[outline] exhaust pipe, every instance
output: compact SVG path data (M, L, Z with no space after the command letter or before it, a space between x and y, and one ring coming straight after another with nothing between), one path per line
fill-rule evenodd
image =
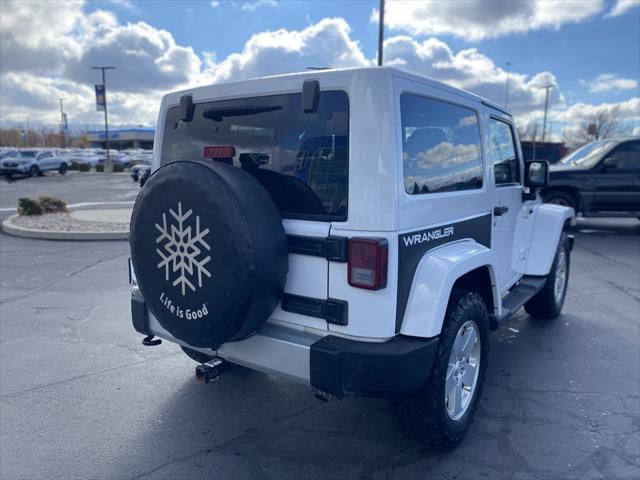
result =
M220 358L216 357L211 360L195 367L195 374L197 383L205 384L218 379L218 378L230 368L231 364Z

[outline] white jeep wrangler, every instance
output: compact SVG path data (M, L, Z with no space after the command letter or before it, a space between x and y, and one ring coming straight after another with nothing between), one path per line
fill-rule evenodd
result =
M458 444L468 429L481 394L489 352L489 332L523 306L533 317L558 317L566 295L572 239L562 229L575 218L573 209L540 203L535 191L547 182L546 162L524 162L511 115L475 95L393 68L362 68L307 72L204 87L164 96L155 139L153 172L136 201L131 222L132 323L148 346L161 342L156 336L179 344L197 362L196 376L204 382L219 376L227 365L236 364L310 384L316 396L325 399L357 394L392 398L401 427L411 436L445 450Z

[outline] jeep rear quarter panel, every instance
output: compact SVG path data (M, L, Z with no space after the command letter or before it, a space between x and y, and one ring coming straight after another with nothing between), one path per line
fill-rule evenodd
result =
M399 277L397 327L400 333L421 337L432 337L440 334L451 289L456 280L466 273L480 267L487 267L494 282L493 265L494 261L491 246L492 222L491 216L492 198L491 166L487 160L484 122L488 114L485 108L478 99L469 94L459 93L445 86L434 82L424 83L412 76L399 75L394 77L394 99L397 116L401 114L401 95L406 94L437 100L468 109L476 115L479 126L482 164L482 187L465 190L438 193L410 194L405 191L403 172L403 134L400 117L396 129L397 160L399 174L396 183L398 187L398 233L400 240L399 248L407 251L403 258ZM422 235L422 243L417 236L414 244L406 245L417 233Z

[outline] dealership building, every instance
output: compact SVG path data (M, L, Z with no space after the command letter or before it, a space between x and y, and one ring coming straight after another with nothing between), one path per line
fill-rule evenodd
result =
M110 148L119 150L128 149L145 149L152 150L155 131L155 128L150 128L138 127L140 128L117 129L109 130L109 138ZM106 137L104 129L99 131L91 131L87 132L87 138L92 148L106 148Z

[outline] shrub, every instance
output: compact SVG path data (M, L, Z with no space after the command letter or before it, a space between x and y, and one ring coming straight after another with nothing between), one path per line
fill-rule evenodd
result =
M68 210L65 202L59 198L47 196L40 196L37 200L41 207L43 213L56 213L67 212Z
M82 172L86 172L90 171L91 167L92 166L88 163L79 163L78 166L78 171Z
M104 165L102 164L96 164L96 168L95 166L96 172L104 172Z
M18 199L18 205L17 212L18 210L18 215L25 216L42 215L43 211L42 207L38 201L28 197Z
M113 172L124 172L124 167L122 164L118 163L114 163L113 166Z

